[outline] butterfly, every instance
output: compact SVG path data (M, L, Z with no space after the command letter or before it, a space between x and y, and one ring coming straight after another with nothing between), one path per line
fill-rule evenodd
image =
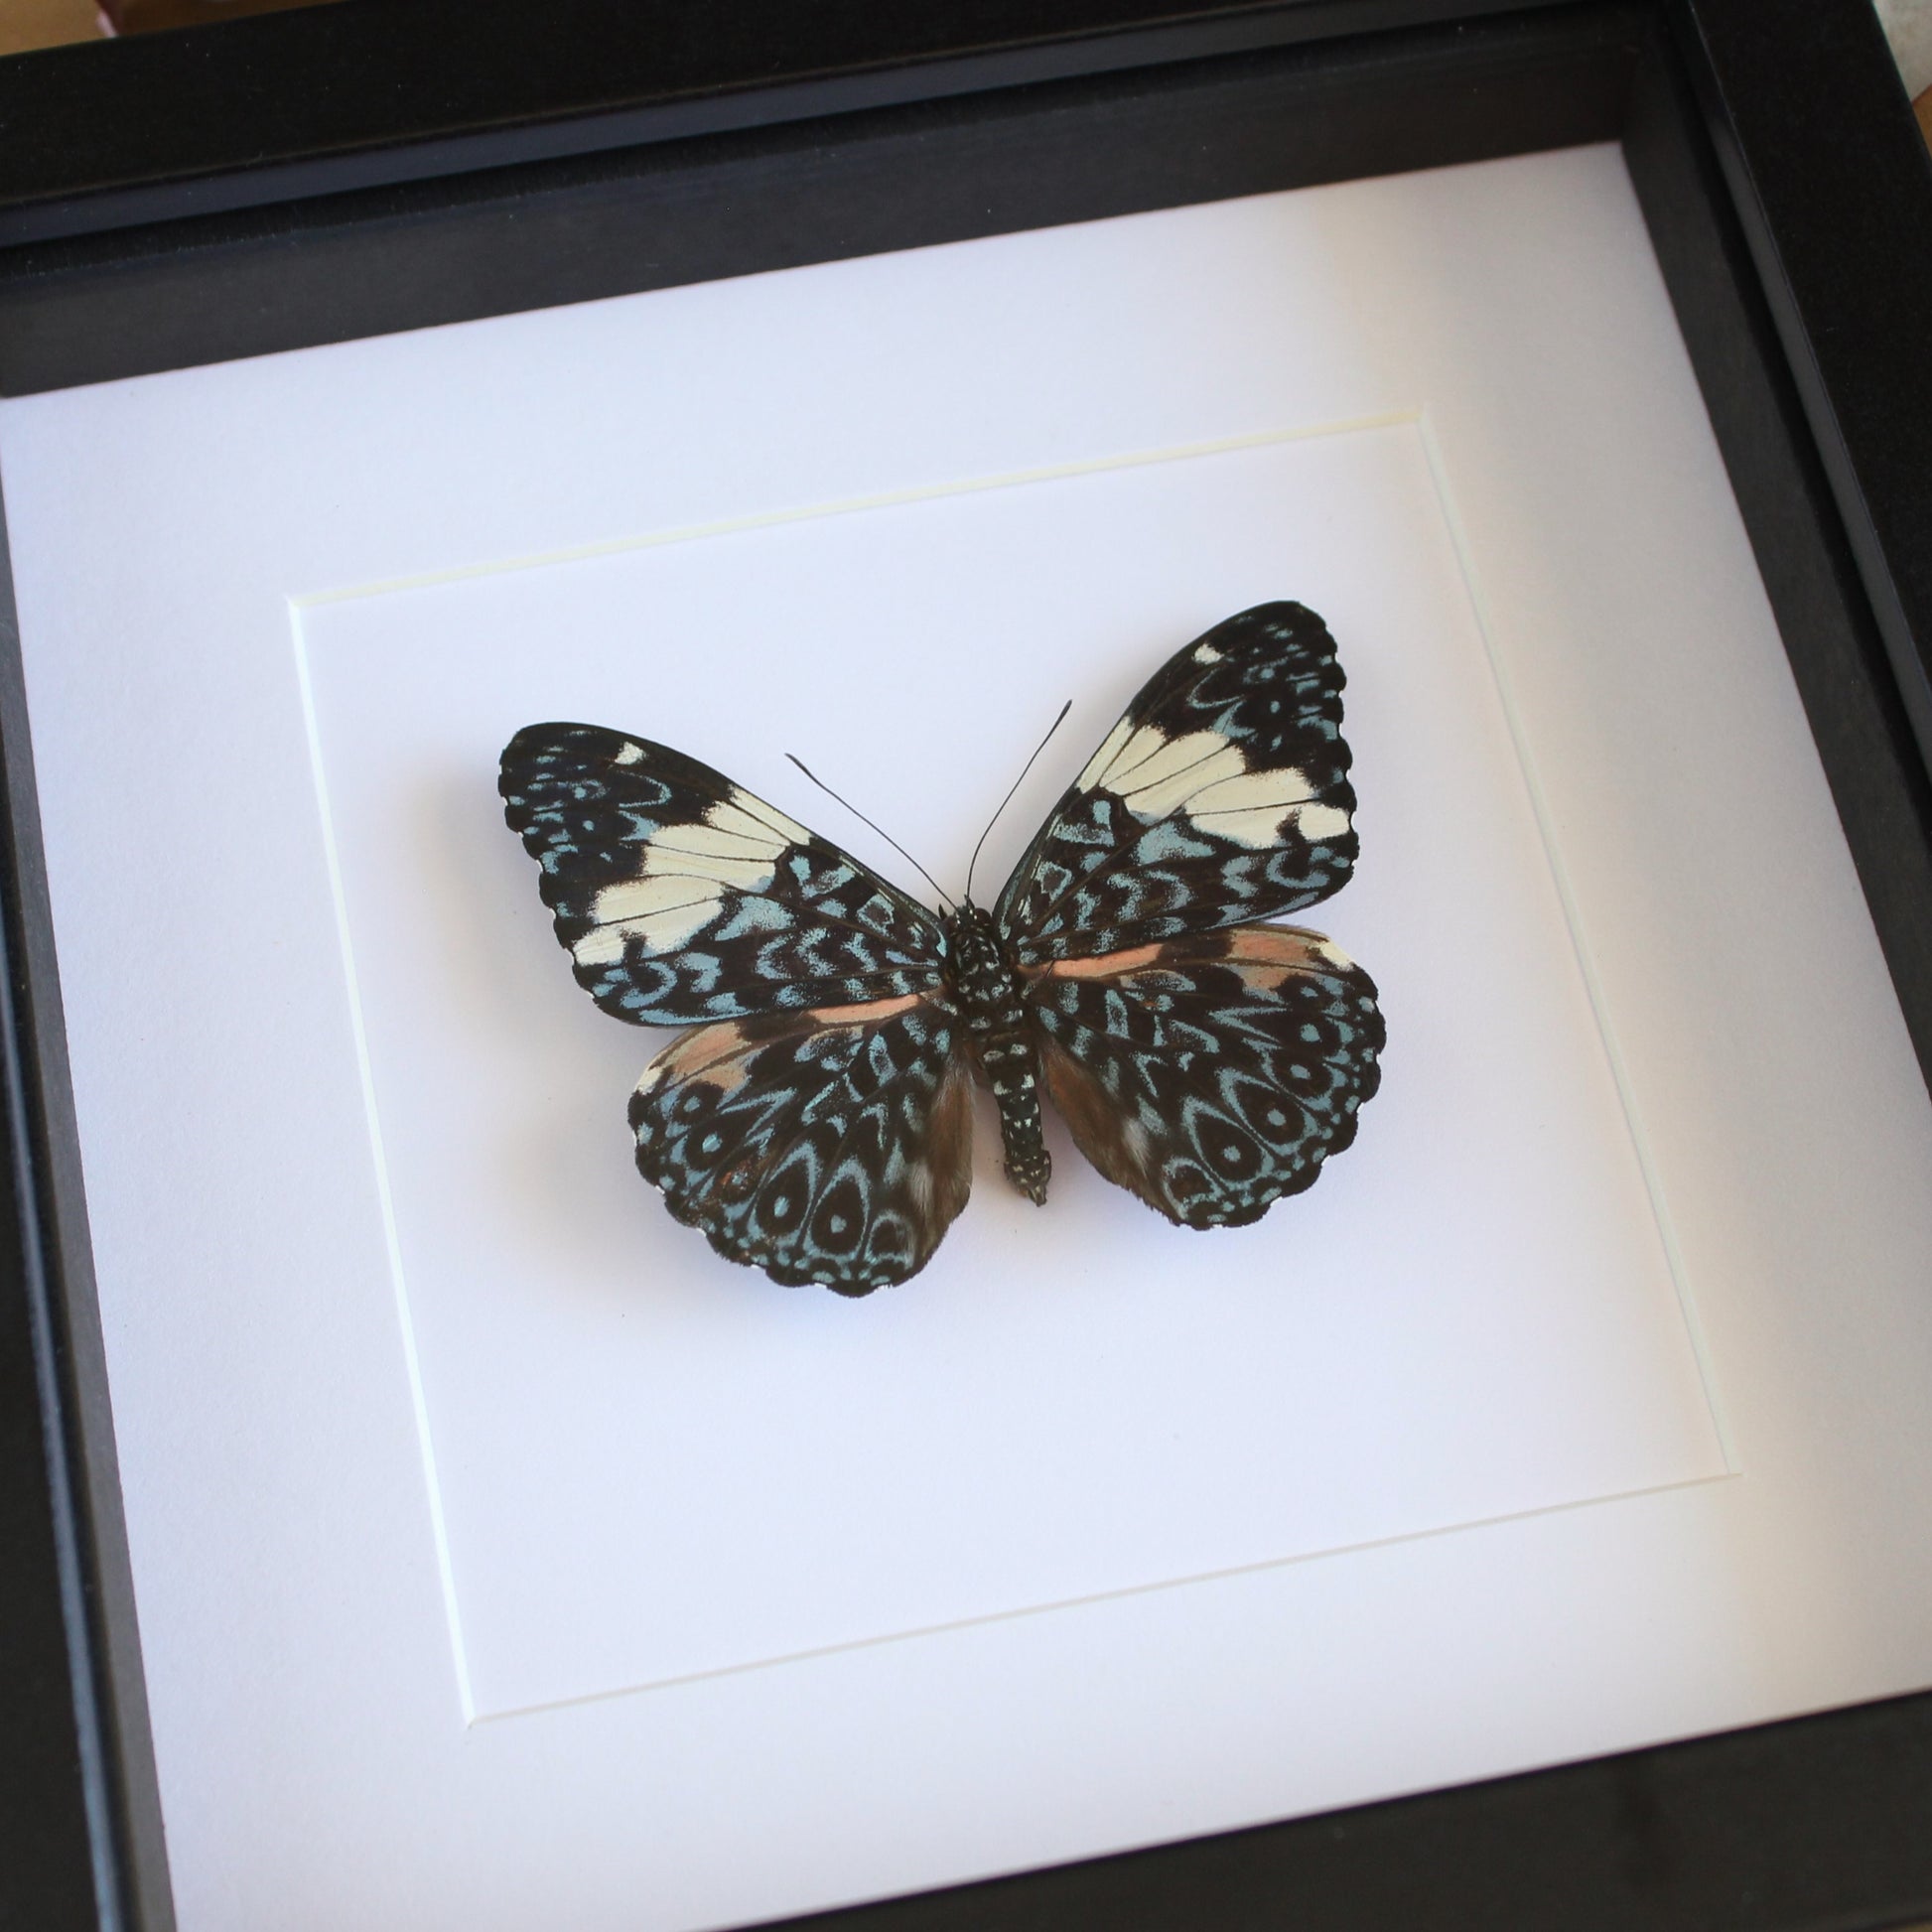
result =
M506 818L540 868L540 892L580 983L604 1011L631 1023L688 1029L653 1057L628 1103L639 1171L719 1253L781 1282L861 1296L917 1274L965 1203L970 1186L974 1080L992 1088L1009 1180L1039 1203L1052 1168L1042 1132L1042 1091L1092 1166L1175 1223L1194 1228L1241 1225L1313 1182L1325 1158L1347 1147L1378 1081L1385 1031L1372 980L1322 934L1269 921L1326 898L1350 878L1357 851L1336 647L1320 618L1282 601L1231 617L1173 656L1147 683L1051 811L989 911L965 897L941 915L705 763L641 737L578 723L527 726L504 750L499 780Z

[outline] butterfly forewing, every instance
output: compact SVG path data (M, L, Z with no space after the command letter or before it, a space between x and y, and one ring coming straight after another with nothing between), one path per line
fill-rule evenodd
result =
M581 983L605 1011L631 1022L671 1026L862 1003L932 991L943 983L940 927L931 913L852 858L699 761L646 740L585 725L548 724L521 730L503 753L500 785L508 821L542 869L539 888Z
M1023 968L1111 953L1233 923L1274 917L1313 903L1346 882L1356 855L1348 750L1340 734L1342 673L1322 621L1296 603L1256 607L1216 626L1170 660L1140 692L1034 840L1000 897L997 920L1014 961Z
M662 1190L674 1216L703 1230L721 1255L758 1266L783 1285L816 1282L851 1296L902 1281L920 1270L966 1199L971 1179L972 1094L955 1012L945 999L908 996L862 1007L702 1027L679 1037L650 1064L630 1104L640 1172Z
M1311 1185L1323 1160L1354 1140L1357 1111L1376 1091L1384 1030L1371 979L1320 935L1286 926L1239 926L1102 957L1065 962L1027 978L1026 999L1039 1031L1043 1083L1081 1150L1101 1173L1176 1222L1197 1228L1256 1220L1274 1200Z

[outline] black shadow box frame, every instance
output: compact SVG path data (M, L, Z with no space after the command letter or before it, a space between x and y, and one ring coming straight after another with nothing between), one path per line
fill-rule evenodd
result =
M1866 0L1309 0L1222 6L1179 0L954 0L917 9L692 0L351 0L310 12L16 59L0 69L0 391L10 395L665 285L1614 137L1623 147L1922 1066L1932 1064L1932 172ZM857 1932L1295 1927L1301 1932L1882 1927L1932 1915L1932 1693L1512 1778L796 1921ZM0 1925L162 1932L173 1923L91 1275L10 589L0 579L0 814L6 1168L0 1214Z

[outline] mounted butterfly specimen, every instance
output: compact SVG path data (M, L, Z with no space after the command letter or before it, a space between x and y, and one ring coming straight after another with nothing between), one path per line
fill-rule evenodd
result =
M989 1084L998 1106L1007 1176L1032 1200L1044 1201L1050 1173L1039 1104L1043 1089L1089 1162L1173 1221L1195 1229L1246 1223L1314 1181L1324 1159L1351 1144L1360 1106L1376 1091L1384 1029L1371 979L1319 933L1264 922L1322 900L1348 880L1357 852L1335 645L1318 617L1295 603L1272 603L1228 619L1173 657L1142 690L1047 818L989 911L964 898L941 916L706 764L647 740L593 726L548 723L522 729L503 752L500 780L507 820L541 868L540 891L581 984L607 1013L637 1024L689 1028L650 1061L628 1107L640 1172L718 1252L787 1285L814 1283L857 1297L918 1273L965 1202L971 1185L972 1082Z

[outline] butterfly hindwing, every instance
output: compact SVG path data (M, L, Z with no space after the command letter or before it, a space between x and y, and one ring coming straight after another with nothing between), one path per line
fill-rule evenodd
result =
M945 999L907 996L858 1007L711 1025L684 1034L652 1061L631 1100L630 1115L640 1173L663 1191L673 1216L704 1231L716 1251L790 1286L814 1281L851 1297L905 1280L923 1266L967 1198L971 1178L972 1087L955 1011Z
M1325 1157L1347 1147L1355 1136L1357 1111L1378 1087L1384 1031L1371 979L1320 935L1287 926L1236 926L1101 957L1068 961L1025 977L1025 998L1040 1038L1043 1083L1081 1150L1101 1173L1176 1222L1193 1227L1243 1224L1259 1217L1274 1200L1311 1185Z
M931 913L845 853L694 759L652 742L593 726L548 723L520 730L503 753L500 782L507 820L541 867L540 891L581 983L604 1010L629 1022L680 1025L890 999L933 991L943 983L940 927Z
M1297 603L1276 603L1253 608L1219 624L1173 657L1145 686L1055 808L1011 877L998 904L997 923L1017 965L1027 970L1058 959L1096 957L1237 922L1272 918L1318 901L1347 881L1356 855L1348 749L1340 734L1342 673L1322 621Z

